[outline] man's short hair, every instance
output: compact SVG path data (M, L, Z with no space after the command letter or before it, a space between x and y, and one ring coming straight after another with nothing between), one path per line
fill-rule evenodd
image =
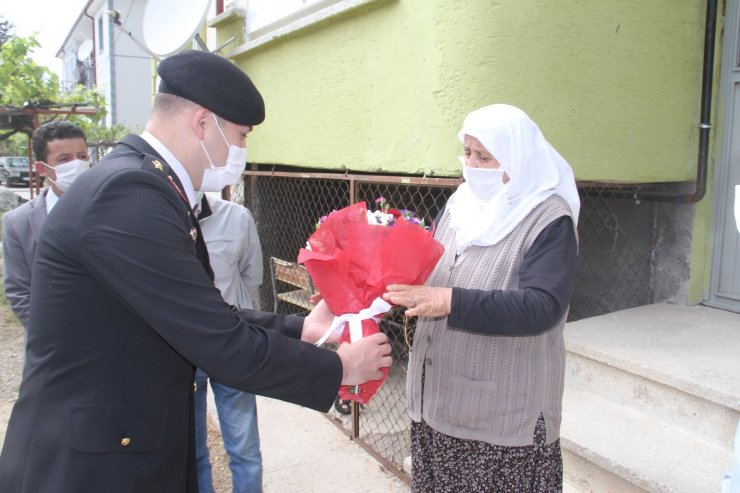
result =
M191 107L197 106L197 104L184 98L172 94L162 93L157 93L154 98L152 109L152 113L163 116L172 116L177 114L182 111Z
M35 130L32 136L32 148L37 161L46 162L49 142L61 139L75 139L80 138L87 142L84 131L69 121L60 120L44 123Z

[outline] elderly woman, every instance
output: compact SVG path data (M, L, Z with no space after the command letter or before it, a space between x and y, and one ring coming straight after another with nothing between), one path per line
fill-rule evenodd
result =
M562 462L559 443L565 356L563 332L573 286L577 244L576 225L580 204L572 169L544 137L535 123L521 109L496 103L468 114L458 135L463 145L463 175L465 180L452 195L440 217L435 236L446 249L425 286L390 285L384 298L407 307L406 316L419 316L408 368L407 395L412 425L411 434L413 490L421 492L446 491L550 492L562 489Z

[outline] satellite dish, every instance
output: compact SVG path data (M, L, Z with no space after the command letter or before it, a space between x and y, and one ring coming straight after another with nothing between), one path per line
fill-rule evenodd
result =
M170 55L178 51L191 41L193 37L204 22L209 6L210 0L148 0L145 9L143 19L143 31L144 41L148 49L153 53L162 57Z
M77 50L77 59L82 62L86 61L90 56L92 52L93 48L93 42L89 39L85 39L79 46Z

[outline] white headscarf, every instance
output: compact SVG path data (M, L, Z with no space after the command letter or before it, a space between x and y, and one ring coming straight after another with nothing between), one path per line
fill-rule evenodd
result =
M483 202L473 194L466 182L462 183L448 201L451 217L451 227L456 231L457 251L461 252L470 245L487 246L494 245L504 238L538 205L553 194L563 198L569 205L576 225L580 208L580 201L572 169L565 160L545 139L537 125L520 109L506 104L494 104L474 111L467 116L458 135L462 143L465 135L476 138L499 163L510 179L502 192Z

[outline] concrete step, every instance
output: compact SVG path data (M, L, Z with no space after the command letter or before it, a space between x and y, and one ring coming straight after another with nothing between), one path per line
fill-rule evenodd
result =
M566 481L583 492L614 493L650 492L681 493L717 493L724 473L730 467L731 451L655 418L581 390L566 387L563 405L563 420L561 436Z
M719 491L724 472L730 467L732 442L740 411L740 314L700 306L690 307L662 303L622 311L569 323L565 329L566 361L566 378L561 436L566 481L583 492L650 492L695 493Z
M620 362L612 360L610 364L573 352L567 352L565 387L586 391L620 406L626 407L669 423L687 433L693 434L724 448L731 448L735 429L740 418L740 413L723 404L656 381L648 367L640 369L643 374L637 374L618 366Z
M730 450L740 412L740 314L700 306L692 307L664 304L657 304L622 311L571 323L566 326L565 341L567 352L566 386L588 391L602 398L662 420Z
M562 493L583 493L582 491L572 484L564 480L563 485Z

